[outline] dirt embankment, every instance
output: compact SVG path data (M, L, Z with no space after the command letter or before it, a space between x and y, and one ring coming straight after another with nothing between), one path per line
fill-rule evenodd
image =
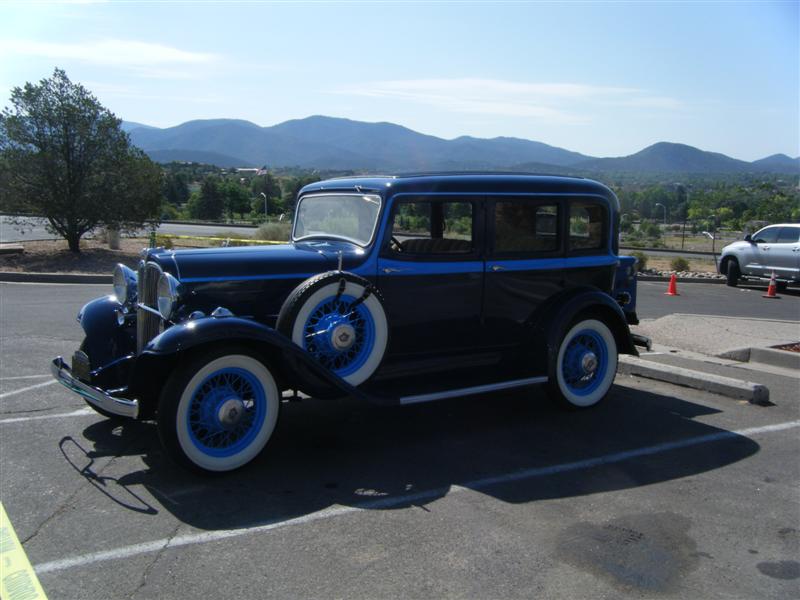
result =
M8 254L0 255L0 271L55 273L111 274L115 265L120 262L134 269L139 259L139 252L148 244L145 239L128 238L120 240L120 250L110 250L107 244L96 240L81 240L81 253L77 254L69 251L65 241L41 241L23 242L24 252L17 254Z

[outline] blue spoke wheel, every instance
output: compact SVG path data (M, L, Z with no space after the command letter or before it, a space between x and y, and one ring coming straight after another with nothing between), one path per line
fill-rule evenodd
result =
M259 454L271 436L277 421L280 397L275 381L267 367L255 357L245 353L218 352L216 356L199 358L178 371L168 383L161 398L158 417L159 433L168 451L179 462L201 470L215 472L228 471L241 467Z
M576 322L572 325L561 340L555 364L550 371L550 387L557 399L571 407L584 408L595 405L606 396L615 378L618 356L615 338L607 325L597 319L587 319Z
M309 353L319 363L352 385L363 383L374 373L384 356L388 339L388 326L382 302L376 290L365 280L349 273L329 272L313 278L298 286L287 299L282 308L276 328Z

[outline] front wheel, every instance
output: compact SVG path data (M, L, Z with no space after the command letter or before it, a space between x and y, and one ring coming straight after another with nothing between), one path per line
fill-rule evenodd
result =
M727 265L726 280L726 284L732 287L736 287L741 276L740 268L737 260L731 259Z
M552 396L561 404L570 408L586 408L597 404L606 396L614 380L617 368L618 356L616 341L613 334L605 323L595 319L584 319L573 324L562 338L554 363L549 366L549 385Z
M253 460L262 450L270 438L276 425L280 406L280 396L273 376L264 364L246 351L222 349L213 354L197 357L180 367L170 378L161 395L158 410L158 432L163 445L170 457L180 464L200 471L221 472L234 470Z

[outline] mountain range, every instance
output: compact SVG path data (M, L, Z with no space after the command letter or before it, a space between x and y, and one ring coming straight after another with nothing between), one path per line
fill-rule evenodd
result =
M123 122L122 128L129 133L133 142L157 162L184 161L208 163L223 167L292 167L379 172L454 170L511 170L574 174L600 172L728 174L754 172L800 174L800 160L779 153L750 163L683 144L660 142L629 156L610 158L597 158L531 140L507 137L487 139L464 136L449 140L423 134L393 123L371 123L321 116L312 116L263 128L249 121L228 119L195 120L164 129L131 122Z

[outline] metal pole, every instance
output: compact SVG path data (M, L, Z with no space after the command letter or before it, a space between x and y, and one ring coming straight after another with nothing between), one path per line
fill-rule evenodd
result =
M268 211L267 212L268 207L267 198L266 194L262 192L262 193L259 194L264 198L264 201L265 222L267 221L267 217Z
M684 214L682 231L681 246L681 250L685 249L684 248L685 240L685 234L686 222L688 214L689 192L688 188L685 188L686 192L685 199Z

